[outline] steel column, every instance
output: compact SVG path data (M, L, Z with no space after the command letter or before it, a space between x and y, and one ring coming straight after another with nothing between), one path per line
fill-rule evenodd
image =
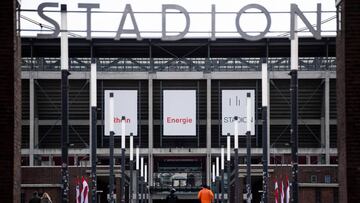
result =
M97 203L97 179L96 175L97 155L97 103L97 79L96 75L97 73L96 68L96 63L94 59L92 59L91 70L90 90L91 114L90 112L91 117L90 130L91 134L90 138L91 146L91 178L92 182L91 186L92 198L92 203Z
M262 201L263 203L267 203L268 201L268 108L267 110L268 104L268 78L267 61L263 61L262 68L262 117L263 121L262 128L262 143L263 153L262 157L263 165L263 186Z
M290 93L291 99L291 130L290 132L291 136L291 140L292 172L292 178L291 189L292 193L291 200L292 203L298 203L298 42L297 23L297 19L298 18L294 17L295 29L295 35L293 40L291 40L291 69L290 73L291 77Z
M110 120L109 118L110 124L109 123L110 128L109 147L109 163L110 167L109 178L109 203L114 203L114 133L114 124L113 120L114 116L114 93L111 92L109 96L110 96L109 103L109 114Z
M68 47L67 24L67 8L65 4L61 4L61 81L62 115L61 141L61 150L62 154L61 158L62 162L61 168L62 180L62 185L61 189L62 193L61 198L62 196L62 202L65 203L69 202L69 185L68 162L68 150L69 142L68 109L69 84L68 77L70 74L68 70Z

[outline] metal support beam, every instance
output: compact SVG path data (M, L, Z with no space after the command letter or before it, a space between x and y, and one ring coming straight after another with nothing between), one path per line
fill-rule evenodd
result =
M207 185L210 185L211 181L211 76L210 74L206 74L207 86L207 101L206 99L207 107L207 111L206 130L206 152L207 158L206 163L206 169Z
M93 60L91 66L91 71L90 92L90 124L90 130L91 134L90 138L91 156L90 154L91 162L91 178L92 182L91 185L92 203L97 203L97 192L96 194L97 188L96 166L97 164L97 81L96 76L97 72L96 67L96 62L97 61Z
M68 123L69 117L68 113L69 109L68 107L69 91L69 82L68 77L70 74L68 70L68 47L67 24L67 8L65 4L61 4L61 30L62 28L61 35L61 95L62 117L61 140L61 149L62 153L61 160L62 160L61 169L62 182L61 195L62 203L69 203L69 183L68 162L68 156L69 134L69 128Z
M251 179L251 122L250 120L252 108L253 108L251 104L251 94L249 93L247 93L247 97L246 104L247 108L246 112L247 116L247 123L246 121L247 126L246 139L247 139L246 143L247 149L247 156L246 160L247 170L246 185L247 197L246 201L247 203L251 203L252 198Z
M239 176L239 172L238 155L238 149L235 148L234 151L235 154L234 159L234 179L235 183L234 198L235 201L233 202L237 203L240 202L240 194L242 194L242 192L240 188Z
M268 201L268 172L269 150L269 144L270 146L269 139L269 115L268 111L269 99L269 87L267 61L263 61L262 68L262 117L263 121L262 128L262 141L263 153L262 157L263 161L263 186L262 201L263 203L267 203Z
M30 110L29 115L29 156L29 164L30 166L34 166L34 154L35 136L35 112L35 95L34 86L35 86L32 72L30 73L29 86L29 106Z
M291 69L290 73L291 79L290 89L291 103L291 132L290 130L291 138L291 147L292 163L291 161L292 168L292 172L291 195L291 203L298 203L298 190L299 192L298 183L298 60L299 62L298 53L298 47L299 47L298 43L297 22L297 17L294 18L295 30L294 38L291 42Z
M325 79L325 119L325 148L326 164L330 164L330 83L329 74L327 71Z
M148 161L149 173L148 182L150 186L153 186L153 175L154 171L153 152L153 106L153 79L155 75L153 74L149 74L148 85L148 119L149 124L148 131L148 138L149 136L148 147L149 152L148 155ZM149 194L149 203L152 203L152 199L150 193Z
M109 127L110 132L109 143L109 170L110 168L109 175L109 203L114 203L114 133L114 124L113 119L108 119L110 120ZM109 118L114 118L114 93L111 92L109 96L110 96L109 101L109 111L110 113Z

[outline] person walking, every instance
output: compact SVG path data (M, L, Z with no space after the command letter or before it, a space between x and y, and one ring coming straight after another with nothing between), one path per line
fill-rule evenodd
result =
M33 196L30 200L29 203L41 203L41 200L39 196L37 191L36 190L33 194Z
M41 199L41 203L52 203L50 196L49 197L48 193L44 192Z
M212 191L211 191L207 185L203 185L201 188L201 189L198 194L198 199L199 199L201 203L211 203L214 199L214 195Z
M168 203L177 203L178 198L177 195L175 195L176 190L173 188L170 190L170 194L168 196L167 194L166 201Z

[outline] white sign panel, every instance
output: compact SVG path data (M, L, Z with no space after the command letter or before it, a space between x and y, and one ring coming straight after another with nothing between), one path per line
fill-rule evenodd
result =
M196 90L164 90L163 93L163 136L196 136Z
M138 124L138 110L137 108L138 94L137 90L106 90L104 95L105 99L105 122L104 135L109 135L109 122L112 120L114 123L115 136L121 136L121 124L122 120L121 119L124 115L126 120L125 127L125 134L129 136L131 132L135 136L137 136ZM109 118L109 102L110 92L114 92L114 118Z
M227 135L227 132L234 136L234 116L238 116L239 128L239 135L246 135L246 124L247 120L246 115L246 110L247 106L246 101L247 93L251 93L251 131L251 135L255 134L255 95L255 90L222 90L222 135Z

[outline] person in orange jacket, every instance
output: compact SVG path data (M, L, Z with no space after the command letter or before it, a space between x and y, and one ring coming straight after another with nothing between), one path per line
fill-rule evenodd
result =
M207 185L203 185L201 188L201 189L198 194L198 199L199 199L201 203L211 203L214 199L214 195L212 191L211 191Z

